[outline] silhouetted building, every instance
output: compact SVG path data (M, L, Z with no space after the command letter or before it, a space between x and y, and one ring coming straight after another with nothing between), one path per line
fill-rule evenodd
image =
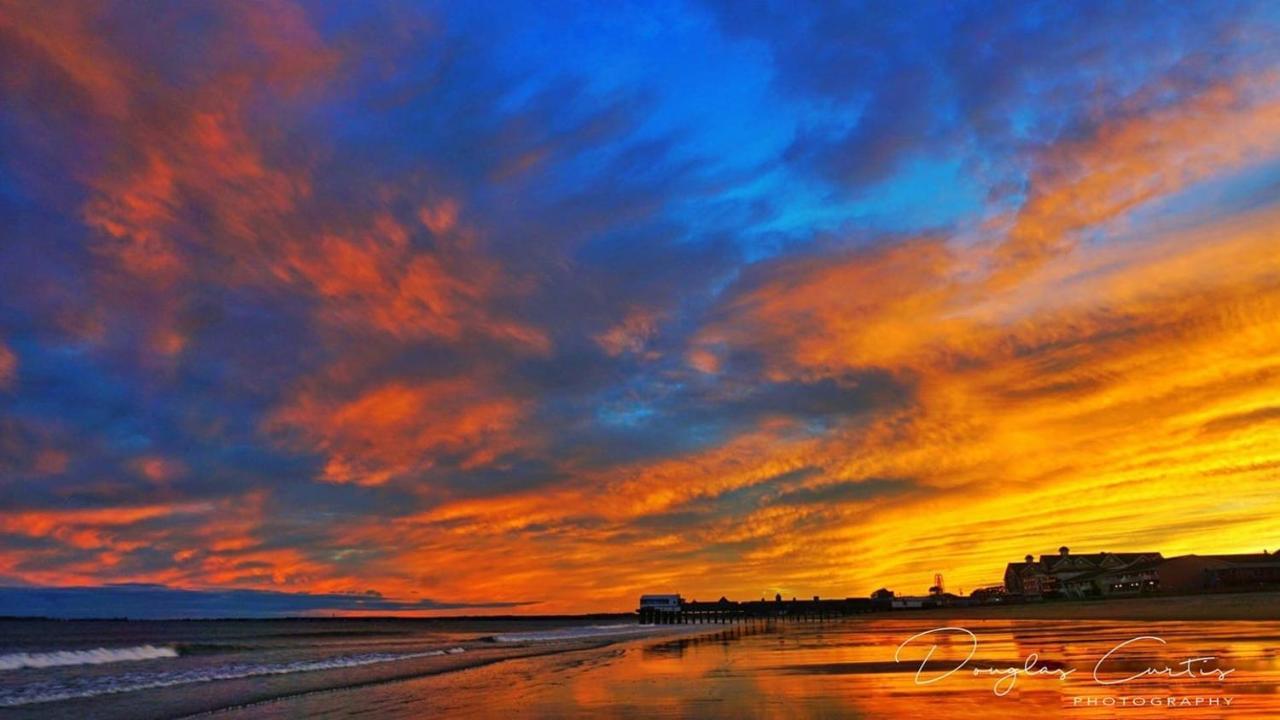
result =
M676 594L647 594L640 597L640 610L663 613L675 613L680 611L682 604L682 599L680 595Z
M1201 555L1190 554L1163 560L1136 564L1119 571L1106 574L1098 578L1098 585L1103 595L1116 596L1147 594L1187 594L1205 592L1252 589L1280 585L1280 558L1264 554L1220 555Z
M1007 593L1011 595L1032 596L1042 596L1044 580L1046 574L1042 566L1034 560L1033 556L1027 555L1023 562L1014 562L1007 565L1004 577L1004 586Z
M1005 573L1005 588L1007 593L1031 598L1048 597L1062 595L1070 597L1089 597L1103 594L1099 583L1102 576L1137 566L1163 560L1163 556L1158 552L1114 553L1106 552L1078 555L1071 554L1068 547L1062 546L1057 555L1042 555L1037 562L1028 554L1022 563L1008 563Z
M1264 552L1259 554L1213 555L1203 557L1219 563L1205 569L1206 590L1237 590L1272 587L1280 584L1280 556Z
M1004 585L996 585L973 590L970 594L970 600L975 604L996 604L1001 603L1007 600L1007 591Z
M1071 598L1118 597L1151 594L1180 594L1270 588L1280 586L1280 556L1265 553L1222 555L1185 555L1165 559L1159 552L1074 554L1064 545L1056 555L1042 555L1038 561L1028 554L1022 562L1008 563L1004 577L1004 591L1012 599L1035 599L1058 596Z

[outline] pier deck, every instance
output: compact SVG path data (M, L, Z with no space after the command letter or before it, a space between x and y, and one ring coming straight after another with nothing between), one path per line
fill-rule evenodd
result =
M678 610L661 610L643 607L638 610L641 624L724 624L766 619L793 621L817 621L867 613L877 609L871 599L847 598L828 600L819 599L809 600L683 602Z

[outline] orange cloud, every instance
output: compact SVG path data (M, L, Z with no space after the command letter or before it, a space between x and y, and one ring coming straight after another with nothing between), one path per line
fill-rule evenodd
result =
M923 360L930 344L945 343L949 334L954 342L964 342L967 320L944 318L947 306L958 293L950 274L954 263L953 253L942 240L923 239L913 242L856 252L836 262L824 257L782 261L768 267L768 276L734 297L720 312L731 321L715 323L702 330L692 352L713 358L721 348L754 347L784 349L784 355L769 352L771 362L783 357L797 365L823 368L893 366ZM929 333L919 332L923 322L929 323ZM776 380L792 372L780 370Z
M627 353L638 354L644 351L649 342L657 335L660 316L653 311L642 308L632 308L622 321L595 337L595 341L608 355L615 357Z
M269 422L270 429L295 437L302 445L327 456L324 478L330 482L378 485L398 477L424 472L445 458L464 468L480 467L526 444L519 431L527 403L492 393L487 383L478 378L460 377L418 383L391 382L347 400L335 400L314 392L304 393L290 405L277 412Z
M99 279L106 297L148 322L143 351L166 359L178 355L191 341L180 319L184 291L194 282L314 292L316 320L344 331L378 330L400 339L431 337L456 340L465 335L490 337L535 353L546 353L551 343L545 333L496 306L519 298L528 288L481 252L473 230L462 225L459 200L426 191L431 200L419 203L417 225L401 222L385 210L314 208L312 166L295 151L284 152L274 133L263 131L253 103L264 93L287 97L321 92L334 78L342 56L324 45L298 6L225 6L227 32L216 32L209 42L215 69L189 85L167 85L159 75L138 69L144 62L95 37L91 13L56 12L38 22L15 21L6 30L21 36L33 61L55 67L65 85L96 98L97 129L104 137L105 161L83 170L90 195L82 210L86 225L98 232L96 250L112 262ZM420 242L425 231L432 234L432 243ZM147 110L162 101L165 112Z
M49 449L41 449L36 454L31 468L37 475L58 475L65 472L70 460L68 453L59 450Z
M132 464L133 468L141 475L153 483L167 483L182 476L186 473L186 466L181 461L154 455L149 455L135 459Z
M419 212L419 216L423 224L435 235L445 235L454 229L458 222L459 206L453 199L445 199L436 203L423 205Z
M88 3L66 3L52 8L39 8L20 2L5 2L0 10L0 31L14 39L28 54L48 66L45 77L54 76L79 88L98 110L111 117L121 117L128 112L130 101L129 85L137 78L130 67L119 60L105 39L93 31L93 25L105 8Z
M1101 125L1092 136L1053 145L1037 159L1029 197L1018 212L1005 239L996 250L996 282L1008 281L1008 275L1032 268L1047 257L1068 249L1079 231L1104 224L1142 204L1176 192L1196 182L1275 154L1280 148L1280 100L1274 94L1277 78L1273 73L1239 77L1217 85L1183 101Z
M705 347L696 347L688 351L685 359L689 366L703 373L711 374L719 372L721 367L721 363L716 353Z
M210 502L158 503L97 509L0 512L0 533L53 542L57 545L20 552L0 552L0 572L20 575L33 583L51 585L98 584L108 577L122 577L132 581L193 588L227 586L318 590L323 591L345 589L350 582L298 549L269 547L263 542L264 527L272 521L265 492L254 493ZM129 563L130 555L142 549L166 554L173 562L167 565L138 567ZM64 553L72 549L79 560L68 560Z
M456 341L467 335L491 337L532 353L546 353L550 342L542 331L493 309L494 300L517 295L521 290L496 263L475 252L467 243L443 243L436 253L415 249L409 241L411 229L404 227L388 216L377 217L371 230L359 237L323 236L316 245L293 244L272 268L276 279L312 290L318 296L317 313L319 320L338 329L366 331L373 328L396 338L409 339L430 337Z
M150 505L84 510L26 511L12 513L0 513L0 532L34 538L49 537L75 548L88 549L108 549L115 551L134 549L146 545L140 540L127 540L117 536L115 531L138 522L169 516L201 514L210 510L209 506L200 504L178 504L174 505Z
M161 356L175 356L187 343L177 318L184 284L211 270L233 281L258 259L243 258L261 248L265 238L281 229L281 220L309 191L309 180L300 168L266 160L261 137L253 137L248 120L250 102L264 87L286 97L324 82L332 73L336 57L309 27L302 11L291 4L219 6L218 12L227 14L204 46L216 69L195 82L171 84L147 67L147 59L129 54L140 49L113 42L102 33L104 7L89 3L67 3L47 12L12 2L0 15L0 28L43 84L20 88L34 103L63 103L58 112L78 122L91 122L102 157L76 170L90 193L81 210L86 225L98 232L94 249L112 262L92 280L100 284L100 296L148 320L145 351ZM152 18L158 28L181 21L176 8ZM211 257L248 259L241 268L209 262Z
M2 342L0 342L0 389L6 388L12 385L15 381L17 376L18 360L15 354Z
M138 173L134 174L120 186L90 202L85 211L87 224L100 230L115 241L104 249L130 272L162 282L176 280L183 267L183 263L171 241L165 236L164 229L169 221L176 202L173 171L168 162L158 157L152 157Z

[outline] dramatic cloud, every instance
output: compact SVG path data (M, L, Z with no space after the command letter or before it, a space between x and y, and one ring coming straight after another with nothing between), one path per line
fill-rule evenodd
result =
M17 371L18 363L16 355L6 346L0 343L0 389L6 388L15 382Z
M960 588L995 582L1006 560L1059 547L1231 553L1275 546L1279 358L1280 18L1268 3L1082 4L980 2L892 9L876 4L679 3L643 11L607 6L418 7L394 2L344 8L288 3L0 5L0 551L0 612L135 615L143 604L165 615L627 610L640 592L670 590L694 597L864 594L879 586L924 590L938 571Z
M525 440L515 432L525 413L520 403L501 397L490 397L480 381L466 376L409 386L394 381L334 407L307 395L272 418L273 424L301 429L304 437L328 455L323 477L330 481L380 485L391 478L425 470L442 458L451 458L464 469L491 463L496 457L519 449Z

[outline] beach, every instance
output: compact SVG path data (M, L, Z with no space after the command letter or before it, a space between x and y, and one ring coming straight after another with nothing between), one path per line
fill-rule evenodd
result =
M1077 697L1129 697L1080 679L1092 661L1126 638L1159 636L1135 646L1115 672L1140 664L1212 655L1233 669L1220 683L1198 678L1144 678L1130 686L1147 697L1201 699L1181 716L1217 712L1230 696L1232 717L1270 717L1280 713L1280 593L1243 594L1094 602L1069 602L880 613L816 622L776 620L733 625L639 625L629 618L451 620L347 619L167 622L0 621L0 713L12 718L155 718L210 717L226 720L375 717L411 718L442 714L451 717L759 717L904 716L926 707L950 717L989 717L991 712L1088 713L1090 708L1070 706ZM956 628L940 636L930 672L941 662L963 660L972 634L974 661L1002 668L1023 666L1031 653L1054 667L1078 666L1083 669L1065 682L1036 677L1017 678L1008 695L993 695L994 678L958 673L937 684L916 685L910 645L896 662L895 650L912 636L943 627Z
M369 716L397 720L435 716L458 718L750 718L947 717L961 720L998 717L1149 718L1161 717L1262 719L1280 716L1280 621L960 619L906 612L826 622L790 622L738 627L683 638L636 640L604 647L522 658L459 672L333 692L304 695L214 714L217 720L281 720L298 717L337 719ZM1175 667L1188 658L1201 658L1196 677L1142 674L1149 668ZM938 652L922 664L926 643L909 639L945 625L955 628L934 638ZM1019 673L1033 654L1046 674ZM894 652L908 642L899 662ZM934 682L950 668L963 668Z
M253 706L280 698L454 672L515 659L593 649L634 638L670 637L700 632L692 626L641 626L630 616L598 618L416 619L327 619L175 621L86 621L0 620L0 712L7 718L102 720L181 717L228 708Z

